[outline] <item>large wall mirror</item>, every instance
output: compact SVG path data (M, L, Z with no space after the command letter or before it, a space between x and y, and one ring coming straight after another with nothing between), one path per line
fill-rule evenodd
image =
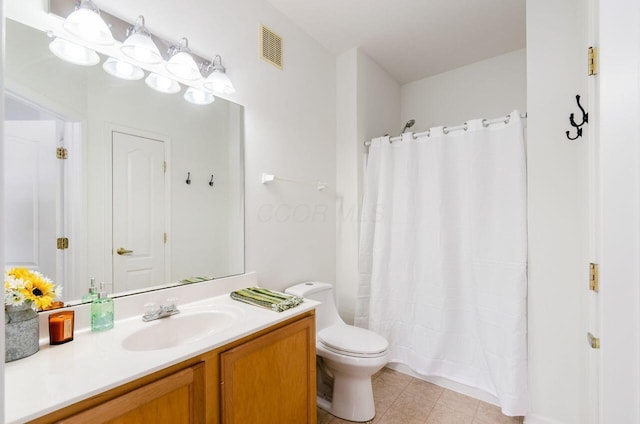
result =
M84 67L66 63L52 55L48 48L51 39L43 32L7 18L6 22L5 111L5 152L3 167L5 173L6 267L25 266L39 271L63 285L65 303L74 303L87 292L90 278L106 282L109 293L124 294L244 273L243 107L219 98L210 105L195 105L185 102L181 94L171 95L159 93L148 88L143 81L124 81L108 75L100 66Z

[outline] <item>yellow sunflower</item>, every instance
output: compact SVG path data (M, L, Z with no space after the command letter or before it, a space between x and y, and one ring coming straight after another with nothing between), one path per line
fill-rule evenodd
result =
M32 271L26 268L13 268L7 273L12 281L8 281L5 277L5 304L7 304L8 292L13 292L9 298L9 304L22 304L16 296L21 297L25 300L33 302L37 309L44 309L50 306L58 295L56 291L55 284L48 278L36 271ZM20 292L20 295L15 294Z
M37 276L26 282L25 289L27 292L25 295L26 299L31 300L38 309L43 309L49 307L54 300L54 293L53 289L54 287L53 283L49 282L42 278Z
M21 267L17 267L8 271L8 274L12 276L16 279L21 279L19 280L28 281L32 276L32 272L27 268Z

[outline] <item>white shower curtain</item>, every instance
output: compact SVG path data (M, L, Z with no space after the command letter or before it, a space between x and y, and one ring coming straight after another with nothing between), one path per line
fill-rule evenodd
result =
M360 276L355 325L369 328L385 336L390 342L390 361L405 364L418 373L427 376L439 376L483 390L498 397L503 412L508 415L525 415L527 408L526 281L527 263L526 179L523 127L518 111L513 111L508 122L484 126L482 120L468 121L468 130L457 130L445 134L442 127L430 129L430 135L414 140L411 134L404 134L402 141L390 143L388 137L374 139L370 147L366 171L360 246Z

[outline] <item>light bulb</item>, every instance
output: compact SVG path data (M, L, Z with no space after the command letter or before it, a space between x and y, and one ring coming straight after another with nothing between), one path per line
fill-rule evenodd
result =
M144 71L139 67L127 62L111 57L103 64L103 68L106 72L115 77L127 80L138 80L144 77Z
M214 92L224 94L231 94L235 92L233 85L228 77L224 72L217 69L214 69L212 73L208 76L204 83L205 88Z
M210 93L193 87L189 87L186 91L184 95L184 99L189 102L193 104L200 105L204 105L212 103L215 101L215 97Z
M96 52L90 49L60 38L56 38L49 44L49 48L52 53L59 58L71 63L84 66L93 66L100 62L100 58Z
M145 80L145 83L151 88L157 91L164 93L171 94L176 93L180 91L180 85L175 81L169 78L159 74L155 73L150 73Z

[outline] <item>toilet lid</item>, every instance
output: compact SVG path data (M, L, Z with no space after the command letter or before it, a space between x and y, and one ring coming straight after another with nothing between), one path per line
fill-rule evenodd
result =
M364 354L368 355L384 353L388 347L388 343L386 339L380 335L370 330L344 324L338 324L326 328L317 333L317 339L326 346L336 350L354 354Z

